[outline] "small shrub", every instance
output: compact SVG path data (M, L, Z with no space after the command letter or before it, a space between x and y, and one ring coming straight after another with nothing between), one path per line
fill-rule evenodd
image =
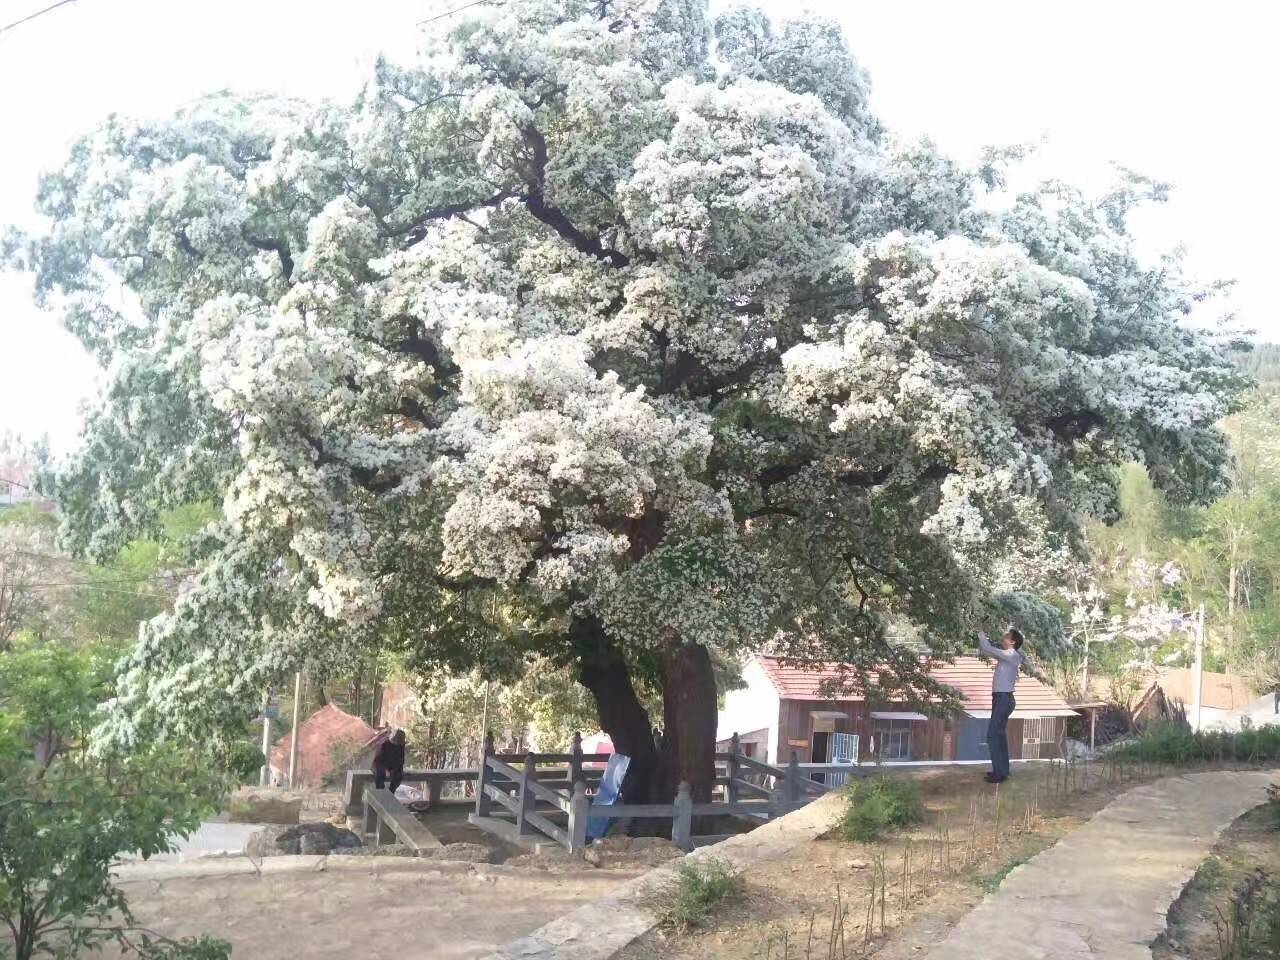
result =
M1211 856L1204 861L1193 876L1190 886L1196 890L1207 891L1214 889L1222 879L1222 864L1217 858Z
M682 931L702 925L717 904L741 895L742 879L740 874L729 862L719 859L707 859L700 861L686 861L677 866L675 877L653 895L658 923L661 927Z
M922 822L925 818L925 809L918 783L910 779L884 776L853 781L846 792L847 804L841 823L841 832L846 840L869 843L878 839L890 830Z

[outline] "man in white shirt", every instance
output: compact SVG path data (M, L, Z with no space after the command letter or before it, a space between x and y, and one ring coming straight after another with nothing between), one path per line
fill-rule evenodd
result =
M998 647L990 643L984 624L978 631L979 650L996 660L992 684L992 707L987 734L987 740L992 768L985 778L990 783L1001 783L1009 777L1009 751L1006 725L1016 706L1014 692L1020 671L1026 663L1021 650L1025 638L1016 628L1010 628L1002 637Z

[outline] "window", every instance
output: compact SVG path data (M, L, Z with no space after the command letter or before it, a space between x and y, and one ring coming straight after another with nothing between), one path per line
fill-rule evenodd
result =
M876 742L879 755L882 760L911 760L911 721L900 719L877 719L875 725Z

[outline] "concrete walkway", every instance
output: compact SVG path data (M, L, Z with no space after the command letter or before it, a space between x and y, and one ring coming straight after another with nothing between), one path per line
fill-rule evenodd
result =
M160 862L183 861L207 857L232 856L241 856L245 844L251 834L262 828L264 824L254 824L219 822L202 822L197 830L185 839L177 839L174 852L153 855L148 862ZM121 861L142 860L138 855L124 855Z
M960 921L943 942L924 956L932 960L1151 960L1150 942L1165 929L1168 909L1222 833L1235 819L1266 800L1266 787L1276 776L1268 772L1216 772L1171 778L1133 789L1112 802L1084 826L1012 872L997 891Z

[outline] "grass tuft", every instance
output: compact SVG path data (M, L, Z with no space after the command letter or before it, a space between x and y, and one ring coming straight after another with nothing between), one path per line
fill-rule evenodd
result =
M725 901L735 899L741 895L743 886L741 874L729 863L723 859L710 858L683 862L676 868L675 876L653 894L654 910L659 926L681 932L703 925L715 907Z
M973 881L988 894L996 892L1004 881L1015 868L1027 862L1027 858L1021 858L1010 862L993 873L975 876Z
M925 809L919 784L914 780L888 776L878 776L871 778L854 780L846 790L847 805L840 824L841 835L847 840L859 842L871 842L879 839L888 831L922 822L925 818Z

